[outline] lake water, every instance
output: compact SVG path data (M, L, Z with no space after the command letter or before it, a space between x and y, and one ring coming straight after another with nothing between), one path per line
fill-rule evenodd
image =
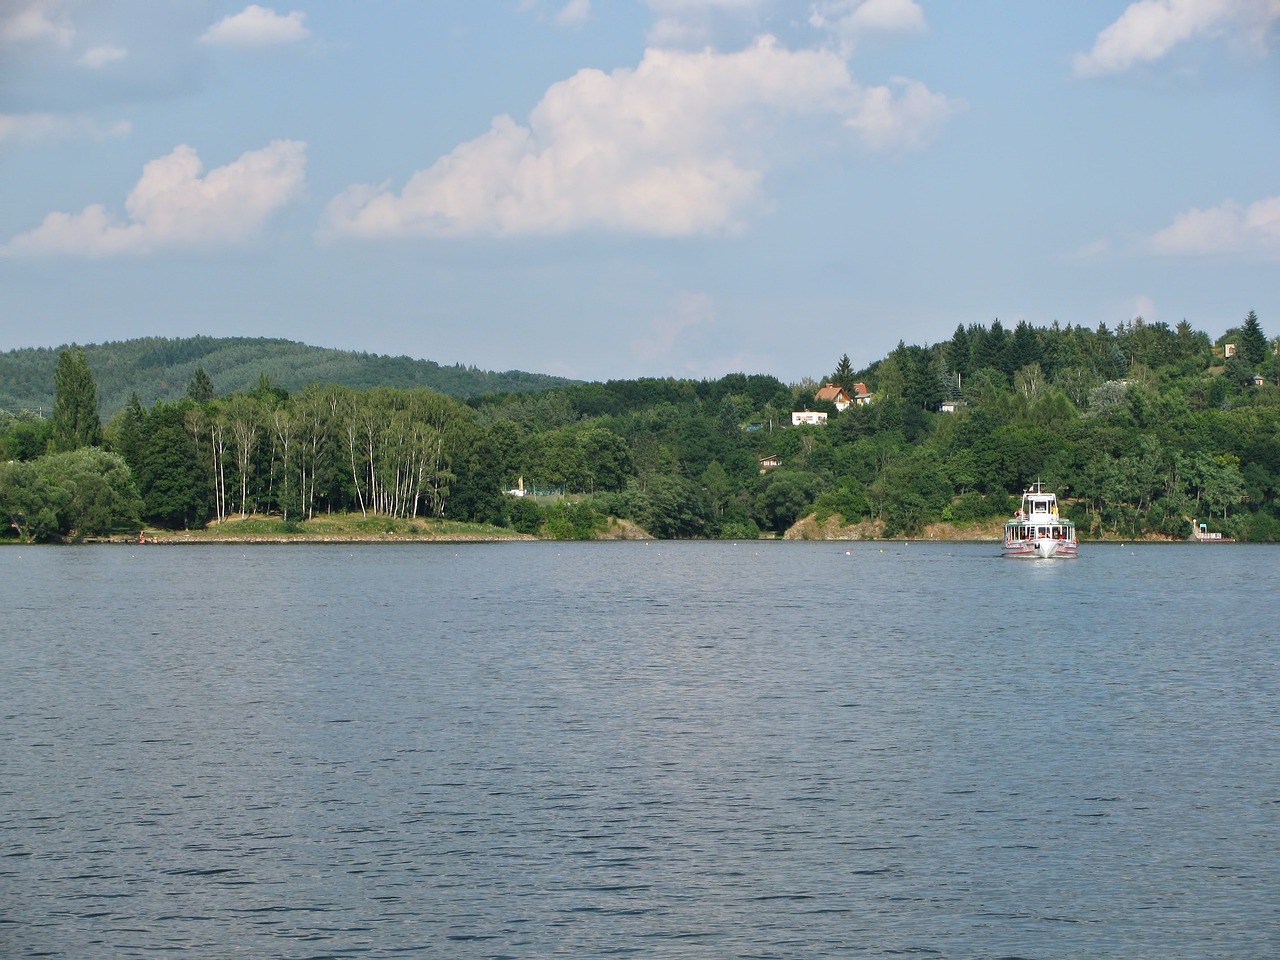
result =
M769 957L1272 958L1280 954L1280 547L1085 545L1078 561L1004 561L996 545L755 543L5 547L0 557L0 957L98 958L175 953L196 957Z

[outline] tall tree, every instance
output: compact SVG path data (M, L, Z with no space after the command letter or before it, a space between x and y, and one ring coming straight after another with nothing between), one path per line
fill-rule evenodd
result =
M187 387L187 396L199 404L205 404L215 399L218 395L211 379L202 367L198 367Z
M128 403L112 422L117 424L113 447L115 451L121 455L132 470L136 471L141 459L141 449L144 425L146 416L137 393L133 392L130 396Z
M208 515L207 490L208 482L196 451L195 442L185 427L184 400L177 404L158 402L147 415L144 427L137 480L144 502L143 517L149 521L170 528L185 528L204 525Z
M1240 347L1239 352L1243 360L1251 367L1257 367L1264 363L1267 358L1267 339L1261 328L1258 318L1255 311L1250 310L1240 331Z
M71 451L81 447L98 445L101 441L101 424L98 412L97 387L81 346L61 351L54 378L55 396L52 417L52 446L55 452Z
M984 336L970 336L973 351L972 362L973 372L985 368L990 368L1007 374L1011 372L1007 369L1008 353L1008 335L997 317L988 330L983 330Z
M958 324L956 330L946 348L947 360L950 369L960 376L967 376L970 371L971 345L969 336L963 324Z
M829 382L843 388L847 393L852 390L855 374L849 357L846 352L840 358L836 368L829 378Z

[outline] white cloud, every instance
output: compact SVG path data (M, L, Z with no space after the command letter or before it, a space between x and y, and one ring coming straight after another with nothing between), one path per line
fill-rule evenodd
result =
M128 136L132 126L126 121L103 125L87 117L46 113L31 113L10 115L0 114L0 144L18 142L32 143L64 139L79 139L102 140L115 137Z
M0 0L0 43L11 44L50 41L64 48L71 45L75 36L74 27L58 0Z
M806 115L824 114L849 125L873 148L918 145L957 105L919 84L901 82L899 96L886 87L863 89L851 78L843 60L832 51L790 51L764 37L749 48L730 54L649 49L636 69L585 70L550 87L524 127L507 116L496 117L489 131L413 175L399 194L384 187L354 186L329 204L328 232L364 237L473 234L556 234L592 228L666 236L688 235L736 228L758 199L777 123Z
M1130 4L1119 18L1099 34L1091 51L1076 56L1074 65L1077 76L1093 76L1121 72L1138 65L1159 60L1180 44L1197 37L1222 35L1241 36L1258 44L1265 44L1268 31L1280 18L1280 0L1140 0Z
M243 47L278 45L300 41L309 36L311 32L304 26L305 13L295 11L282 15L256 4L251 4L238 14L229 16L210 27L200 38L201 42L209 44Z
M590 19L591 13L591 0L570 0L561 8L556 17L556 25L563 27L574 27L582 25Z
M917 0L760 0L644 0L656 18L649 32L649 42L656 46L694 47L710 44L727 36L741 36L744 28L750 37L769 30L767 24L774 21L793 25L804 22L806 9L809 25L837 38L843 50L850 50L865 37L875 33L914 32L926 29L924 13Z
M1150 248L1156 253L1174 255L1211 255L1230 254L1261 255L1269 258L1280 257L1280 195L1257 201L1246 206L1230 201L1209 209L1193 209L1177 216L1171 225L1155 234L1150 241Z
M869 34L880 33L917 32L927 29L923 11L914 0L824 0L813 5L809 22L817 28L829 31L838 37L846 49L851 49Z
M109 64L124 60L128 54L124 48L112 45L104 45L92 48L86 51L80 58L81 65L93 69L100 68Z
M890 84L869 88L865 91L859 111L845 121L848 125L860 131L868 144L874 149L919 148L931 138L945 121L964 107L961 103L929 90L923 83L896 77Z
M305 179L306 143L280 140L260 150L246 152L238 160L202 175L202 165L194 149L185 145L145 165L142 176L125 201L127 218L123 223L110 216L102 204L93 204L77 214L51 212L38 228L18 236L1 248L5 254L99 256L144 254L177 247L195 247L233 243L255 234L270 215L299 195Z

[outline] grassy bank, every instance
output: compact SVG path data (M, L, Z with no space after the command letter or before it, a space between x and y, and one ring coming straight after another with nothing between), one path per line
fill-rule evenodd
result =
M141 533L148 542L162 543L231 542L370 542L433 540L451 542L536 539L499 526L422 518L407 520L356 514L328 514L308 520L285 522L278 517L251 515L245 518L234 516L221 523L211 523L205 529L177 531L146 527ZM113 536L112 540L137 540L136 532L125 538Z

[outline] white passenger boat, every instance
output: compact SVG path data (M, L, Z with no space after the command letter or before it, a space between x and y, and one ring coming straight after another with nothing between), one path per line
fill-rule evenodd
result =
M1056 494L1043 491L1043 483L1037 482L1023 494L1021 510L1005 524L1003 554L1008 557L1043 558L1071 558L1078 554L1078 540L1074 522L1060 515Z

